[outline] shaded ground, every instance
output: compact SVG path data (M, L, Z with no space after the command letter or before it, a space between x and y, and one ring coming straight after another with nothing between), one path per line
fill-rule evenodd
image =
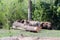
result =
M17 36L23 34L25 36L38 37L60 37L60 31L58 30L41 30L41 31L37 33L29 32L21 30L11 30L13 29L9 30L6 30L0 29L0 37L6 37L13 36Z

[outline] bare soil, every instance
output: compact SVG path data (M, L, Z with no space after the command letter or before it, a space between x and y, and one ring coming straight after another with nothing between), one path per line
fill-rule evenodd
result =
M26 37L20 36L18 37L8 37L0 38L0 40L60 40L60 38L56 37L46 37L44 38L40 37L42 38L38 37Z

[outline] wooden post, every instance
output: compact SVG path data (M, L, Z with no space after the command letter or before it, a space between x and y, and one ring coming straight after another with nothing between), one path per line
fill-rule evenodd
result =
M32 2L33 1L29 0L28 9L28 20L32 20Z

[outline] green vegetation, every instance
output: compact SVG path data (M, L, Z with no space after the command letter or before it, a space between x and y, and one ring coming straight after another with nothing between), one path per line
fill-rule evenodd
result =
M7 29L12 26L12 24L15 20L20 19L27 19L28 9L28 0L0 0L0 28L2 25L2 27ZM34 0L36 1L32 0L32 20L43 21L48 21L52 22L54 30L55 29L60 29L60 1L58 0Z
M18 36L22 34L25 36L31 36L36 37L34 36L39 37L60 37L60 31L58 30L41 30L41 31L37 33L29 32L21 30L11 30L13 29L9 30L2 30L1 28L0 33L0 37L5 37L9 36L7 37L12 36Z

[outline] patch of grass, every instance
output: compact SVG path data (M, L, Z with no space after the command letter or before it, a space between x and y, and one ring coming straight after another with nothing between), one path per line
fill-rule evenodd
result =
M4 37L11 36L17 36L23 34L25 36L31 36L44 37L60 37L60 31L58 30L41 30L41 31L37 33L29 32L21 30L12 30L14 29L8 30L0 29L0 37Z

